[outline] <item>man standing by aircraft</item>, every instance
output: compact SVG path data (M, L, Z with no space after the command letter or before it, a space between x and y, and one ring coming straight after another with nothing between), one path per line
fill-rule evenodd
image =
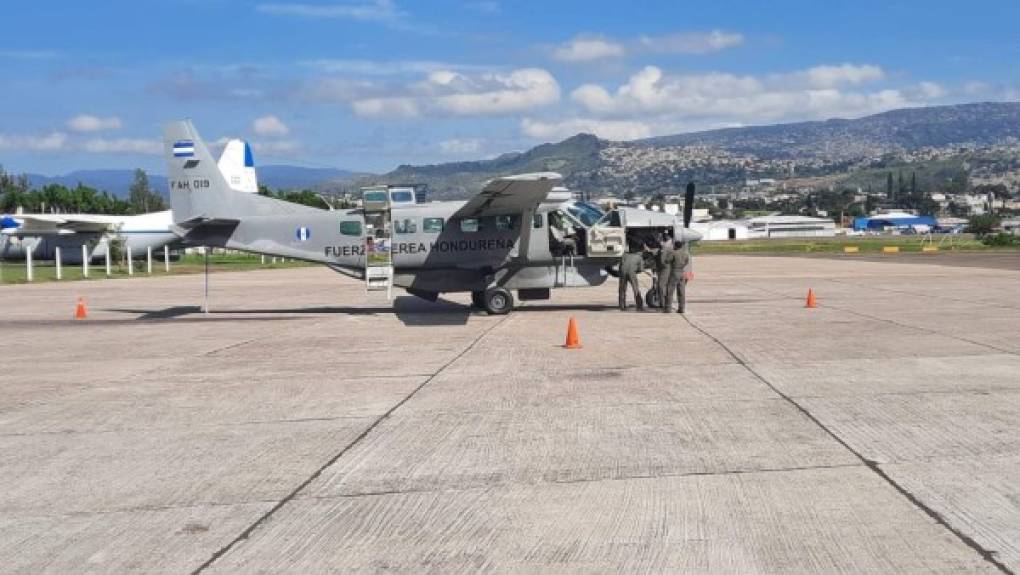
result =
M632 250L628 250L621 258L619 281L619 306L621 311L627 310L627 294L628 284L633 291L636 303L636 309L643 312L644 306L638 282L638 276L641 272L643 268L643 258L641 254Z
M685 276L690 261L687 251L683 249L682 242L678 242L675 249L665 245L661 248L660 257L659 287L662 301L662 311L667 314L672 310L674 291L678 301L678 308L677 313L685 313Z

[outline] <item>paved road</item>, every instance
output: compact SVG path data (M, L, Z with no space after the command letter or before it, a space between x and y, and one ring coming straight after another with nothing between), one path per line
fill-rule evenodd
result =
M5 359L0 395L0 567L4 572L144 572L513 570L759 572L1006 572L1020 570L1020 313L1017 271L827 259L708 256L698 259L689 316L616 312L614 287L564 291L503 318L470 312L463 297L435 305L401 296L392 307L354 282L319 268L213 275L213 314L199 314L201 276L0 287L0 325ZM560 347L570 315L579 320L584 349L571 352ZM89 321L69 321L78 294L90 303ZM803 309L807 288L818 293L819 309Z

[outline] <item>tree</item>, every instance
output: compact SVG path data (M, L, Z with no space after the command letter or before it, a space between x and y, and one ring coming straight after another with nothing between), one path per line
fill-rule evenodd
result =
M886 191L886 197L889 201L894 202L895 200L895 195L893 185L893 176L891 172L887 172Z
M973 233L979 237L989 234L1000 224L1000 220L997 216L990 214L983 214L970 217L967 226L967 232Z
M129 189L129 198L128 202L131 210L135 213L147 213L151 211L159 211L165 209L165 203L160 195L150 189L147 175L145 171L141 169L136 169L134 173L134 180Z
M876 208L876 200L871 194L867 194L864 207L865 215L868 215L874 212Z

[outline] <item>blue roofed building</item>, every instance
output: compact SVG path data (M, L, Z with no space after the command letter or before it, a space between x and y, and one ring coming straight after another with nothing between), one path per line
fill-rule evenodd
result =
M854 218L854 231L880 231L892 229L922 231L926 231L937 227L937 222L933 216L921 216L905 212L890 212L864 217Z

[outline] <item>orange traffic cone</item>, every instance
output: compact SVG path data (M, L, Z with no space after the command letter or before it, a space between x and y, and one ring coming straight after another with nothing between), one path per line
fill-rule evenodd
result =
M75 311L74 318L77 320L82 320L87 318L87 312L86 305L83 298L79 297L77 300L76 310Z
M816 297L812 289L809 288L809 292L808 292L806 304L806 308L817 308Z
M579 337L577 323L574 317L569 318L566 340L564 347L568 349L580 349L582 346Z

